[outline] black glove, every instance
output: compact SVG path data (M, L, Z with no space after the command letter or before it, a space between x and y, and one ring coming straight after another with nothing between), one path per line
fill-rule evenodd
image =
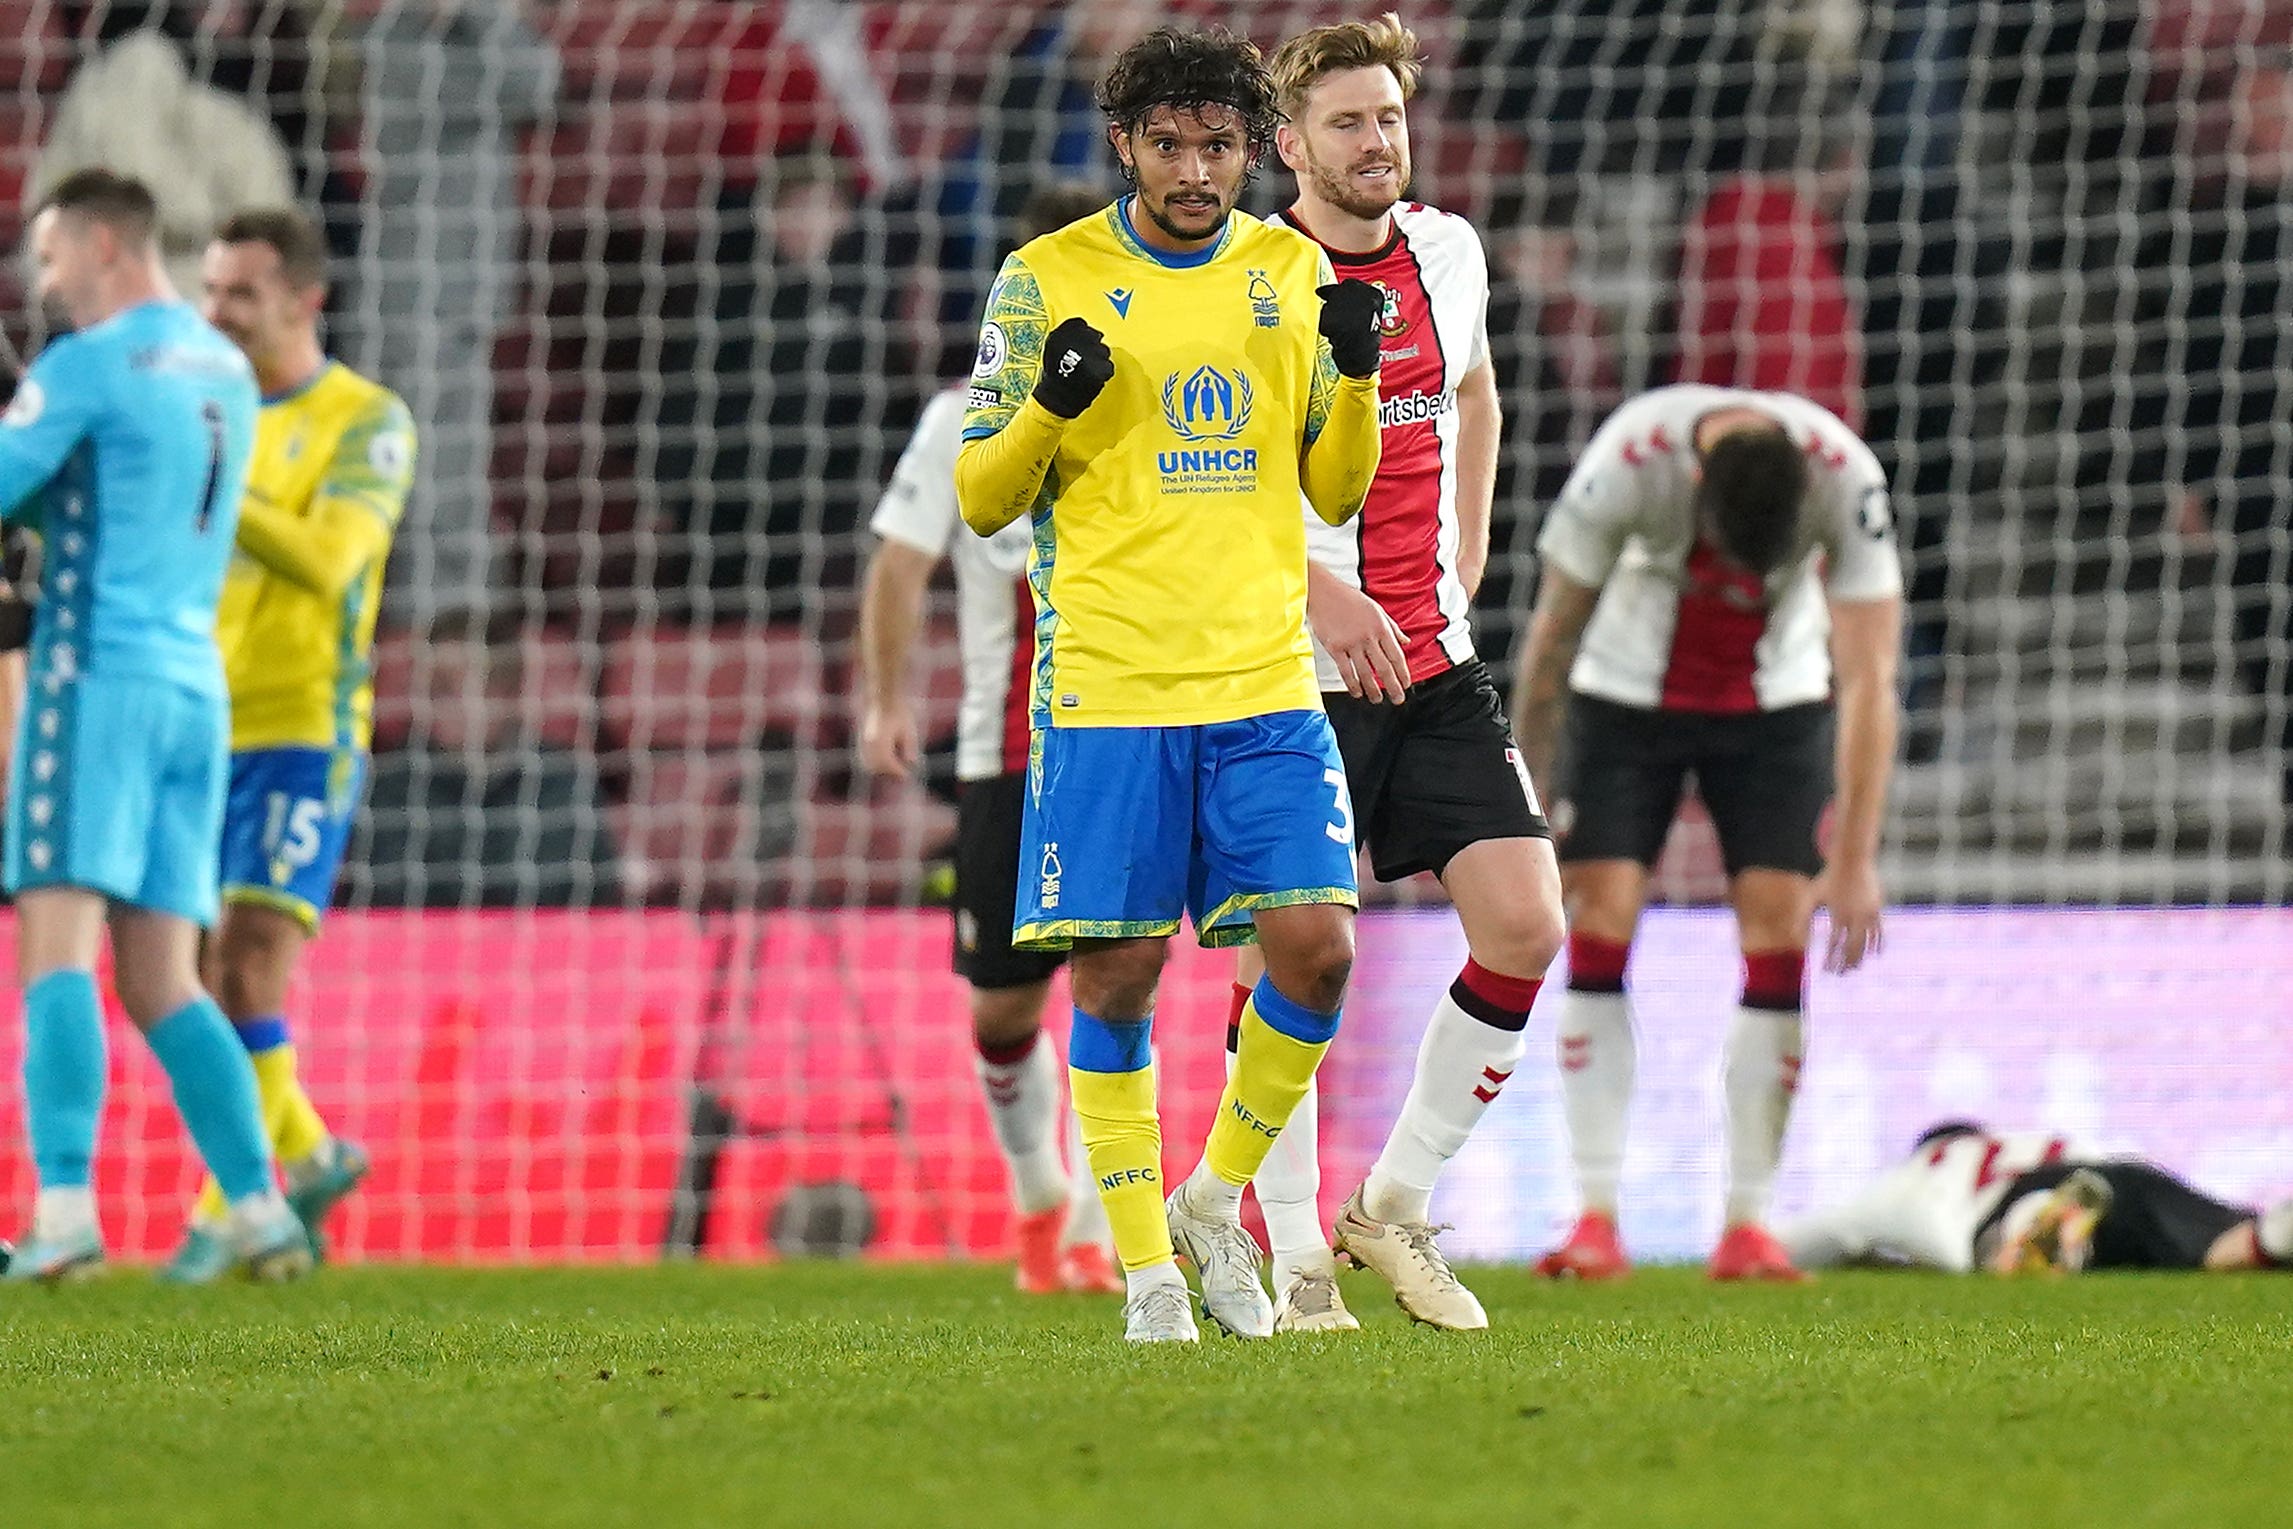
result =
M10 525L0 537L0 619L0 653L18 651L29 645L40 592L40 543L35 535L22 527Z
M1078 417L1096 398L1114 374L1114 361L1101 333L1085 319L1072 316L1055 327L1046 339L1041 368L1032 397L1048 411L1068 421Z
M1359 379L1373 376L1379 367L1384 296L1378 288L1366 282L1351 278L1316 289L1323 302L1319 326L1321 335L1330 342L1335 367L1346 376Z

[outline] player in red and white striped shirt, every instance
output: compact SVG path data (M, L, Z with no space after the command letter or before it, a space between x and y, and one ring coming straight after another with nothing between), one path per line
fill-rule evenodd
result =
M1559 1025L1559 1058L1584 1214L1567 1243L1540 1265L1548 1274L1611 1278L1627 1268L1615 1229L1617 1188L1635 1060L1624 968L1649 877L1691 774L1718 831L1747 974L1724 1054L1729 1170L1724 1235L1710 1266L1716 1278L1796 1278L1787 1254L1763 1226L1801 1061L1804 958L1816 905L1830 906L1829 968L1849 971L1879 944L1882 897L1875 858L1898 727L1894 673L1901 632L1901 573L1882 471L1868 449L1828 410L1793 395L1682 384L1653 391L1622 406L1597 433L1551 512L1538 543L1546 568L1514 696L1521 741L1533 768L1547 766L1567 733L1553 816L1570 908L1569 989ZM1828 862L1817 846L1817 824L1836 790L1837 807Z
M1474 652L1466 615L1485 563L1500 420L1486 334L1487 269L1479 237L1463 219L1402 198L1411 172L1405 104L1419 76L1415 37L1391 16L1315 29L1285 43L1270 63L1286 118L1276 142L1299 187L1286 221L1324 246L1338 276L1372 282L1386 293L1380 368L1382 461L1361 517L1334 531L1309 515L1308 609L1325 701L1345 762L1357 835L1384 881L1434 871L1457 903L1470 957L1430 1019L1409 1094L1383 1151L1325 1239L1317 1208L1316 1113L1312 1094L1292 1116L1254 1182L1273 1242L1277 1332L1354 1327L1338 1295L1328 1244L1385 1277L1412 1316L1445 1328L1483 1328L1487 1316L1440 1256L1428 1210L1436 1178L1509 1079L1523 1051L1526 1016L1562 935L1558 868L1537 798L1515 748L1495 685ZM1246 954L1235 1001L1249 993L1258 964Z
M953 563L964 686L957 728L958 830L955 851L955 971L971 985L977 1077L1010 1178L1019 1242L1018 1287L1033 1294L1063 1289L1121 1292L1105 1215L1069 1112L1062 1108L1060 1062L1040 1031L1050 978L1065 958L1011 948L1029 724L1027 676L1034 660L1034 606L1025 577L1033 529L1024 517L989 538L974 536L961 519L953 480L967 397L958 386L928 403L870 523L880 542L865 578L860 624L863 700L861 761L873 773L906 778L919 766L922 742L907 687L907 664L933 572L943 557ZM1102 210L1106 199L1096 188L1052 186L1036 192L1021 215L1029 238Z

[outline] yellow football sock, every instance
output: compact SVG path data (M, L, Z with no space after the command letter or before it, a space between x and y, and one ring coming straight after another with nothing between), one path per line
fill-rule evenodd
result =
M262 1100L265 1123L278 1161L283 1165L299 1162L325 1146L330 1133L299 1081L296 1048L291 1044L251 1055Z
M1070 1098L1090 1167L1105 1209L1117 1255L1127 1271L1171 1261L1174 1255L1165 1215L1160 1167L1161 1145L1155 1078L1148 1041L1149 1021L1110 1024L1077 1010L1070 1045Z
M1305 1094L1336 1030L1338 1015L1320 1014L1285 999L1262 980L1243 1012L1232 1068L1204 1149L1203 1163L1221 1180L1239 1187L1255 1177L1280 1131Z

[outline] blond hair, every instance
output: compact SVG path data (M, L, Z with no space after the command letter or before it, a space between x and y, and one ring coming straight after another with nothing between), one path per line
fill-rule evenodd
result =
M1269 61L1278 105L1285 117L1294 116L1313 87L1329 75L1356 69L1383 66L1393 73L1405 102L1413 97L1423 71L1416 34L1390 10L1371 21L1351 21L1313 28L1284 42Z

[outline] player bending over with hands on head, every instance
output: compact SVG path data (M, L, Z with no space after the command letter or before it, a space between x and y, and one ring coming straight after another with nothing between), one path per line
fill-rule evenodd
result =
M1744 984L1723 1052L1728 1174L1723 1234L1708 1266L1714 1279L1795 1279L1798 1275L1764 1223L1802 1061L1804 962L1816 906L1830 907L1829 969L1851 971L1880 945L1882 900L1876 857L1896 739L1901 573L1882 472L1869 450L1821 405L1790 395L1680 384L1626 402L1597 432L1551 511L1538 542L1546 568L1516 684L1514 720L1533 774L1560 760L1553 813L1569 915L1568 992L1557 1023L1558 1057L1583 1214L1565 1244L1539 1264L1547 1275L1608 1279L1628 1271L1615 1220L1636 1053L1624 974L1650 874L1691 775L1717 830L1744 961ZM1817 845L1818 821L1837 797L1828 854Z
M1236 211L1236 200L1276 121L1272 86L1256 48L1220 30L1151 32L1117 58L1099 87L1113 148L1135 189L1100 214L1025 245L1006 260L987 304L956 473L962 516L982 536L1028 517L1037 639L1014 947L1072 951L1071 1097L1126 1278L1125 1334L1135 1342L1192 1341L1198 1334L1175 1252L1194 1263L1210 1320L1238 1336L1266 1337L1273 1322L1256 1243L1239 1223L1240 1195L1303 1094L1336 1030L1352 961L1352 808L1305 633L1306 561L1300 494L1333 525L1358 514L1378 466L1378 295L1363 282L1334 283L1327 257L1305 236ZM1197 1169L1165 1201L1151 1031L1159 975L1183 914L1206 945L1260 942L1268 969L1242 1014L1239 1052Z

